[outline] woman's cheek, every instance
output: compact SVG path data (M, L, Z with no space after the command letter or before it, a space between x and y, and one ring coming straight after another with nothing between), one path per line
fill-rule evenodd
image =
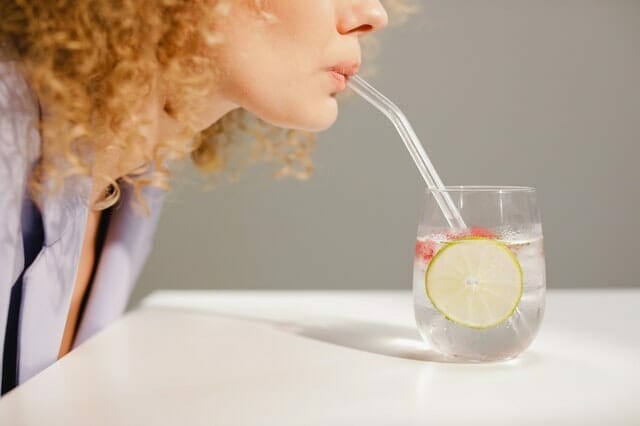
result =
M294 65L289 68L289 72L284 68L286 60L276 61L256 55L251 65L238 58L234 58L233 64L227 68L230 72L224 84L226 94L232 101L268 123L279 127L311 131L324 131L336 121L338 111L336 100L331 95L331 86L322 75L310 73L305 69L300 70Z

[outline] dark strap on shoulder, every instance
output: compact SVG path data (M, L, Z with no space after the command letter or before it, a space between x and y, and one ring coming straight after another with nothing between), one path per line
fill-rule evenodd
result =
M43 247L44 239L44 231L41 214L38 207L28 198L23 205L22 226L23 231L24 263L23 270L11 289L3 352L2 381L0 394L5 394L17 386L19 379L19 346L20 312L22 303L23 283L24 273L33 262Z

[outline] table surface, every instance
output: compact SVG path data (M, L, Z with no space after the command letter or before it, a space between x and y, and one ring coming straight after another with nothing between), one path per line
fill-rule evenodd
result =
M201 425L536 425L547 424L640 425L640 290L577 290L549 291L544 323L532 347L515 360L490 364L457 364L441 362L425 348L414 326L411 292L381 291L167 291L152 293L140 306L58 362L0 400L0 424L5 425Z

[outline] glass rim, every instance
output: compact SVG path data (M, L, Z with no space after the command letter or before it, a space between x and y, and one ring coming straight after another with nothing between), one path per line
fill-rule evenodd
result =
M446 186L442 189L435 188L433 189L426 188L425 193L462 193L466 192L468 193L483 192L506 193L533 193L537 191L534 187L524 186L507 186L485 185L456 185L452 186Z

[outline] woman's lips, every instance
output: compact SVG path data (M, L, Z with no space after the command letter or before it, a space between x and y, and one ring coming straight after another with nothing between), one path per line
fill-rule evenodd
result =
M331 75L336 84L338 91L342 91L346 89L347 85L348 78L353 75L357 74L360 66L360 61L344 61L328 69L329 74Z
M338 90L341 91L345 90L347 85L347 76L343 75L336 71L329 71L330 76L331 75L335 82Z

